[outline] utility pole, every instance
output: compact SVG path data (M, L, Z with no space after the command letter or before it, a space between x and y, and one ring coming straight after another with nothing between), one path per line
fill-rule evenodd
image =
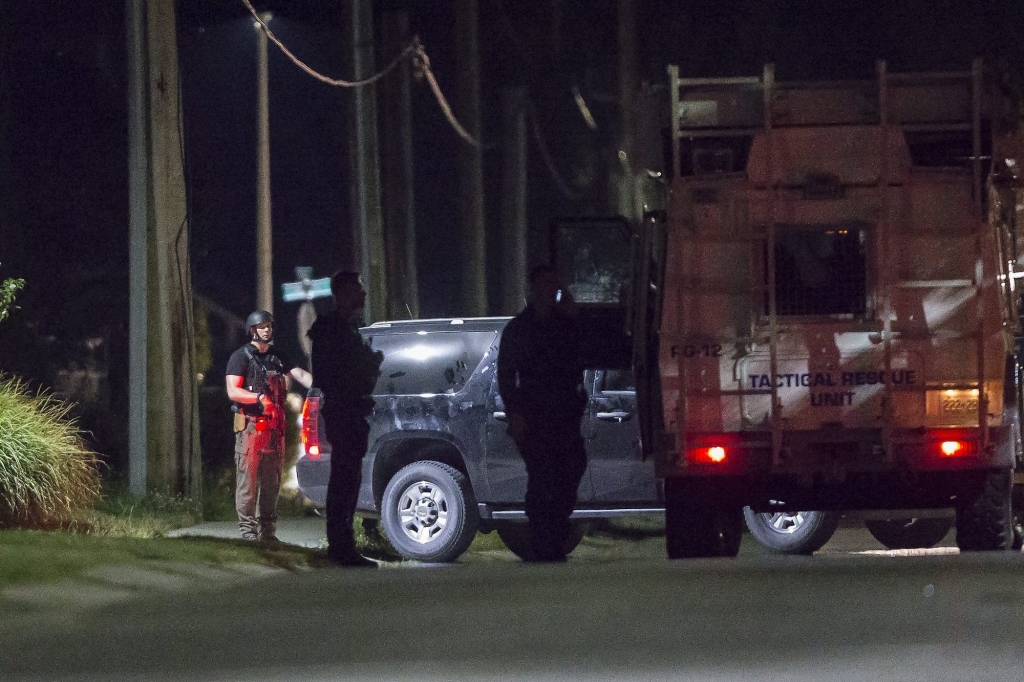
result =
M10 22L3 22L0 26L0 264L11 259L16 248L20 256L20 246L16 247L18 240L14 239L12 202L15 193L12 186L13 177L11 159L11 113L12 109L8 70L2 66L7 64L6 55L10 48L10 42L6 28ZM0 273L0 280L4 274Z
M387 308L389 319L419 317L417 277L413 157L412 146L412 113L410 88L411 70L410 60L403 60L389 76L381 80L381 101L383 128L381 132L382 146L383 220L387 262L387 279L389 286ZM409 40L409 20L406 11L389 11L382 16L382 39L383 55L393 55L405 47Z
M526 112L526 92L520 87L503 90L502 97L504 124L502 143L502 186L501 209L502 247L501 273L502 291L502 313L512 315L518 313L525 304L526 294L527 246L527 177Z
M635 0L618 0L618 71L619 129L617 155L620 166L612 172L613 211L636 223L640 218L636 210L636 181L635 108L638 91L636 33L636 13Z
M129 62L129 283L130 289L129 356L129 472L130 490L135 494L157 491L200 499L201 481L197 397L192 330L192 297L184 175L180 136L181 122L174 0L126 0Z
M352 136L352 147L350 156L354 255L368 294L365 316L365 322L384 320L387 316L386 306L388 285L385 267L383 227L381 207L381 188L376 105L376 89L374 84L353 88ZM358 80L371 76L375 70L372 0L351 0L352 52L353 79Z
M459 141L457 145L459 169L459 194L458 201L460 229L458 251L462 274L460 315L478 316L487 315L486 267L486 242L482 158L482 148ZM469 134L476 140L482 142L481 129L481 115L478 8L477 0L455 0L455 32L459 71L455 115Z
M148 153L146 141L147 121L146 30L143 0L127 0L128 68L129 196L129 487L131 494L142 496L147 492L148 434L147 406L148 258Z
M253 22L257 37L258 108L257 115L258 135L257 162L257 308L273 313L272 225L271 202L269 117L268 40L266 32L260 22ZM265 12L260 15L264 22L269 22L272 17L271 13Z

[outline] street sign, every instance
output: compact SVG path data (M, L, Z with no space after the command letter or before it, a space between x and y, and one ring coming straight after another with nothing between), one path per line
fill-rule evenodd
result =
M282 298L284 302L306 301L331 295L330 282L330 278L321 278L319 279L304 279L300 282L286 283L282 284Z

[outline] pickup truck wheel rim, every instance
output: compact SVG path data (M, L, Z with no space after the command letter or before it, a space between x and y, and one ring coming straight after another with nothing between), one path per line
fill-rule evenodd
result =
M770 514L763 514L768 526L774 531L781 534L791 534L797 531L803 525L805 518L803 512L781 512Z
M410 485L404 490L399 499L398 511L402 530L408 538L420 544L426 544L435 540L442 534L447 524L449 510L446 496L439 486L429 481L420 481Z

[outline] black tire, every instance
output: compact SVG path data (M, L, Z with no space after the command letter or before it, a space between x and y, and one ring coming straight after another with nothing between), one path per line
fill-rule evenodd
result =
M720 557L735 557L738 553L742 536L743 516L740 506L716 500L710 485L700 481L689 481L676 478L666 478L665 483L666 532L666 551L669 559Z
M791 555L811 555L825 545L836 531L840 517L840 513L825 511L814 511L758 513L745 506L743 513L745 522L753 537L762 545L775 552Z
M1019 484L1014 485L1011 497L1012 501L1013 515L1013 537L1011 549L1015 551L1021 551L1024 544L1024 485Z
M475 499L467 479L461 472L445 464L434 461L420 461L404 467L390 480L385 490L381 507L384 532L394 549L404 558L427 562L453 562L470 546L480 524Z
M888 549L916 549L933 547L944 539L954 524L954 517L940 518L878 519L871 519L865 520L865 525L872 536Z
M1012 473L1010 469L995 469L986 474L982 491L972 500L956 509L956 542L961 552L972 551L1001 551L1010 549L1013 543L1013 524L1011 504Z
M531 561L533 557L529 525L525 522L503 522L496 525L496 531L507 548L524 561ZM581 542L587 530L587 524L583 522L572 522L572 533L564 545L564 550L566 555L570 554Z

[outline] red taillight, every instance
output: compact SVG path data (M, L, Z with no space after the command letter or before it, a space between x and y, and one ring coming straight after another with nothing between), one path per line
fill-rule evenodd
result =
M737 475L746 471L750 461L750 447L739 433L705 433L695 432L686 434L685 461L683 465L692 475Z
M317 405L314 404L315 399L307 399L303 404L301 436L304 448L308 456L313 459L319 458L320 454L318 424L318 412Z
M938 444L938 451L941 457L946 458L955 458L969 456L974 456L976 449L974 442L969 442L957 440L946 440Z
M984 452L980 446L977 429L967 428L951 428L947 429L931 429L920 435L915 434L899 444L898 455L907 459L914 467L924 470L941 470L973 468L983 465Z
M940 446L940 450L944 456L955 456L964 449L963 443L956 441L943 441Z
M728 459L728 452L727 448L720 446L687 449L687 460L693 464L724 464Z
M256 419L254 426L255 431L262 432L270 429L271 425L270 420L262 417Z

